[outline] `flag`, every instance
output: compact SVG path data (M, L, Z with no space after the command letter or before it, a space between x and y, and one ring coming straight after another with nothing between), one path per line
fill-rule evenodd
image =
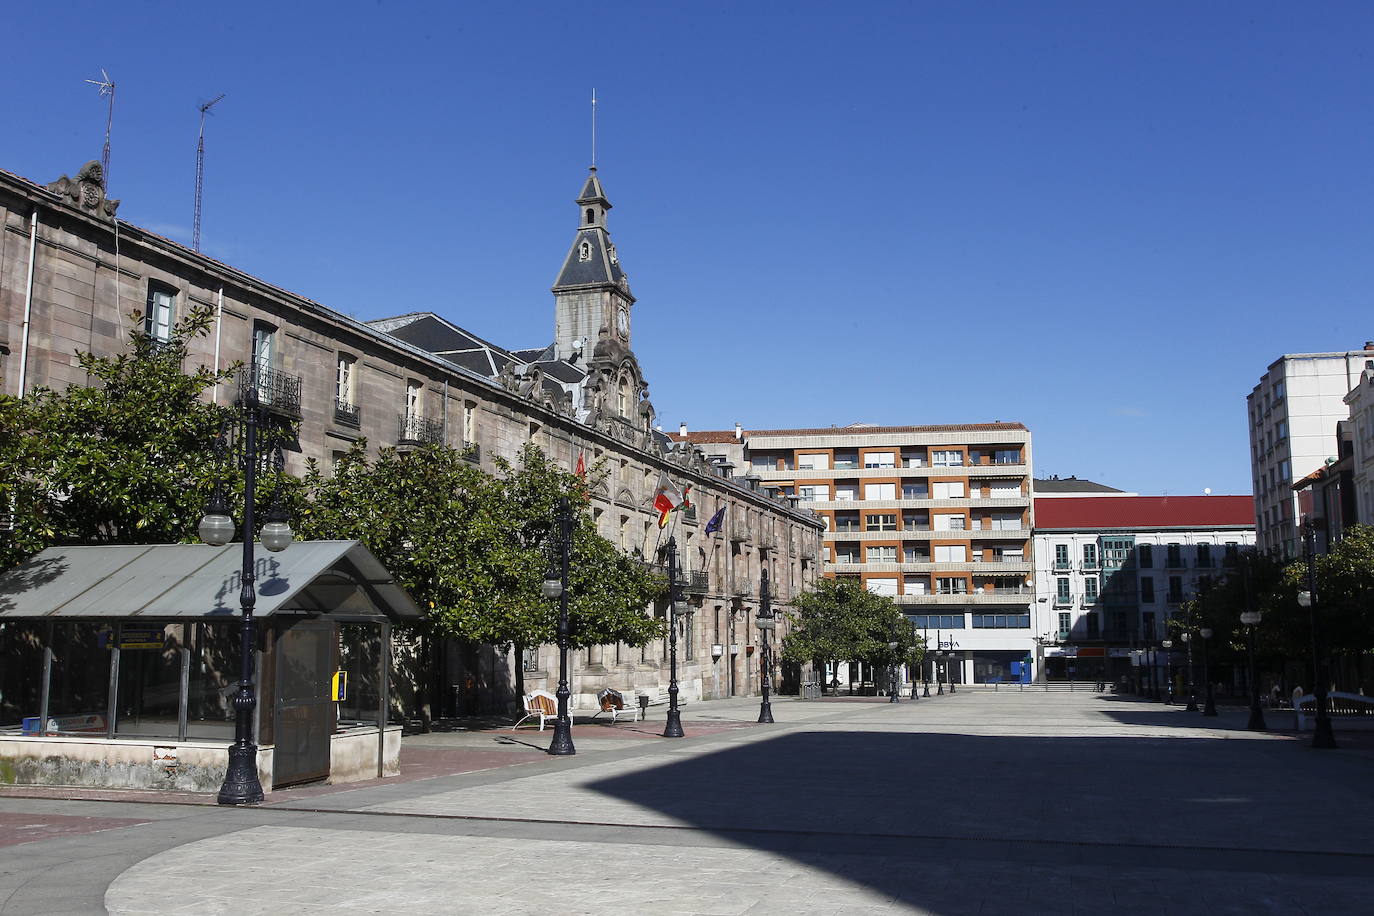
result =
M689 484L682 489L682 502L678 508L684 509L691 508L690 495L693 486Z
M585 456L585 452L579 450L575 471L576 476L577 476L585 481L586 477Z
M685 500L684 494L665 476L661 480L659 485L654 494L653 506L660 514L658 527L662 528L666 526L670 513L675 509L684 504Z
M721 529L726 511L726 506L722 505L706 524L705 533L709 535Z

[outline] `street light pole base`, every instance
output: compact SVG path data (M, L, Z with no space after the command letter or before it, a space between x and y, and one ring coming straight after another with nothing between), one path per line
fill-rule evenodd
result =
M765 724L773 724L774 720L771 709L771 703L765 700L761 704L760 712L756 723Z
M1330 720L1320 718L1316 720L1311 747L1315 749L1338 749L1331 726Z
M228 748L228 765L224 781L217 796L217 803L225 806L246 805L255 805L263 802L264 794L257 772L257 746L250 744L234 744Z
M665 727L662 737L671 738L678 738L685 737L681 722L681 714L679 709L674 708L670 708L667 714Z
M1251 705L1249 713L1249 717L1246 728L1252 731L1264 731L1268 729L1261 709L1258 705Z
M548 755L559 756L566 756L575 755L576 752L571 733L571 721L560 718L556 720L550 745L547 751Z

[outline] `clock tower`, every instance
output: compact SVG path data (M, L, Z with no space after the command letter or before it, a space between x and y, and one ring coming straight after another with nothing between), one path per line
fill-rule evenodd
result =
M576 202L579 216L579 226L552 291L555 296L555 359L587 358L601 343L612 343L626 351L630 350L631 312L635 301L607 229L607 215L612 206L607 198L593 165Z

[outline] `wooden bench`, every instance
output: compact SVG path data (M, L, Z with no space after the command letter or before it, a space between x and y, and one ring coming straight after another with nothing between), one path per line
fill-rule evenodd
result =
M511 729L516 730L527 720L538 717L540 731L544 730L545 722L557 718L557 698L551 693L541 688L525 695L523 702L524 714Z
M603 713L610 713L612 723L623 717L630 717L632 721L638 721L641 711L637 705L627 706L621 692L608 688L603 690L598 694L599 710L591 718L595 718Z
M1340 723L1341 730L1374 730L1374 698L1367 695L1333 691L1327 695L1327 710L1329 718ZM1295 695L1293 699L1297 731L1303 731L1314 727L1316 711L1316 698L1312 693L1299 696Z

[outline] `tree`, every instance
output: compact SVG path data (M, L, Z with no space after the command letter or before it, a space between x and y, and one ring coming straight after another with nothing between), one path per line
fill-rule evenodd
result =
M799 594L792 602L792 628L783 645L783 658L796 663L813 662L820 666L830 662L862 662L875 666L919 663L924 651L923 644L900 609L890 597L873 594L858 584L841 579L827 578L817 581L811 590Z
M208 307L194 306L162 342L145 334L141 313L131 313L130 352L109 358L78 351L77 362L89 374L92 384L56 391L38 387L25 398L0 397L0 505L11 510L13 523L0 545L0 568L6 568L54 544L130 544L192 541L213 480L225 470L214 445L225 410L205 401L202 394L230 375L231 369L217 371L201 366L188 374L183 370L188 340L207 334L213 314Z

